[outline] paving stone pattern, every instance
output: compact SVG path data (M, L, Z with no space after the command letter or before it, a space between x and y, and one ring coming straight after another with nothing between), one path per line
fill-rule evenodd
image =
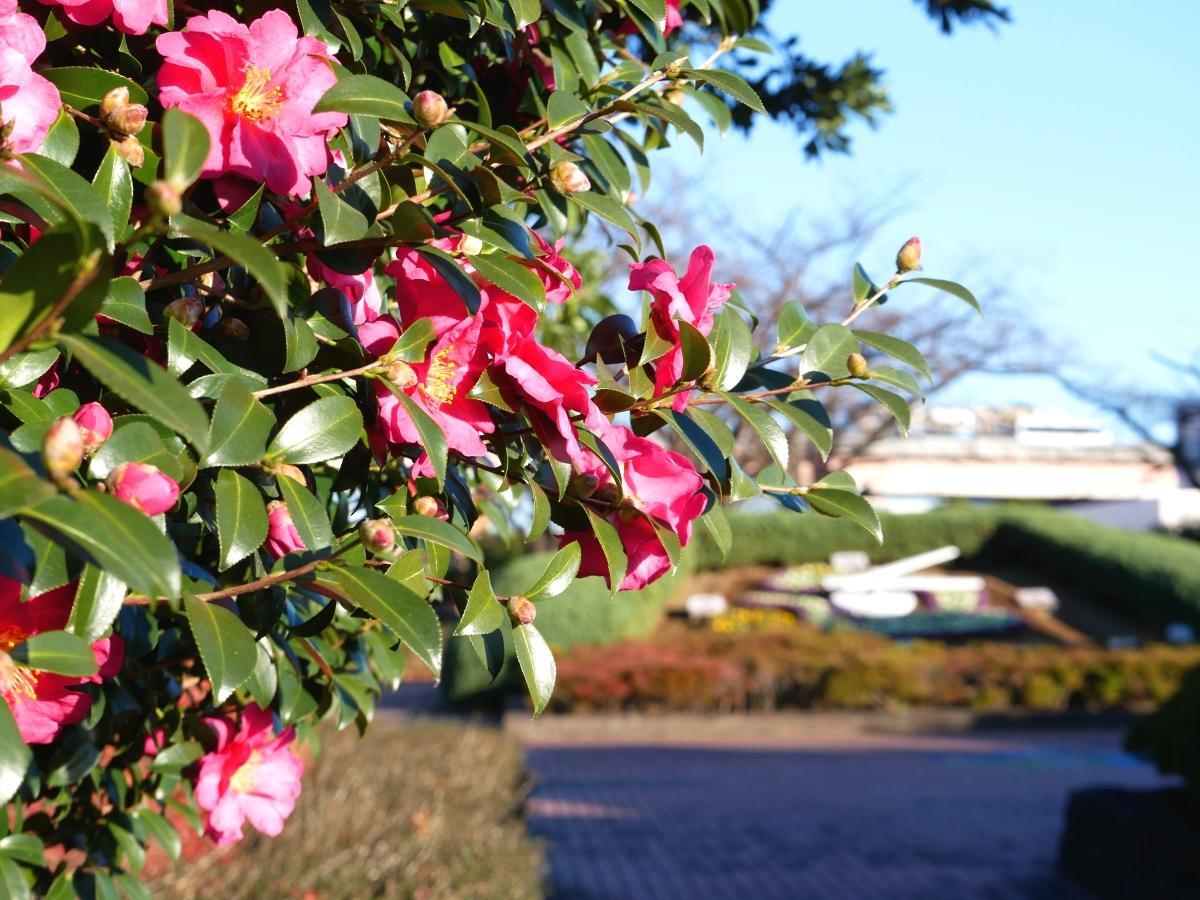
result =
M789 746L755 747L752 734L744 735L743 746L589 745L584 734L574 743L529 743L529 762L536 781L531 803L532 831L548 840L552 896L583 900L807 898L836 900L866 898L1048 898L1072 900L1089 896L1053 873L1065 798L1074 787L1099 783L1139 786L1161 782L1150 767L1118 751L1120 732L1042 732L998 737L959 736L943 741L906 735L846 737L840 747L802 737Z

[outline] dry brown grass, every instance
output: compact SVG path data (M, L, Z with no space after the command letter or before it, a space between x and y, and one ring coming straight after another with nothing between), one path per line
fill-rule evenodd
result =
M249 828L241 845L203 854L149 885L155 896L167 898L405 898L469 900L473 898L533 898L542 896L542 848L525 833L523 807L528 788L520 746L493 728L455 723L378 721L360 742L353 732L326 734L323 750L305 774L302 796L281 837L265 839Z

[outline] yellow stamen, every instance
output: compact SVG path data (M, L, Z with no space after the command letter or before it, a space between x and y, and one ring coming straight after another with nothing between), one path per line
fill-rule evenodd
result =
M284 99L282 87L270 87L271 75L269 70L256 68L248 65L245 70L245 79L241 87L230 99L230 111L242 118L256 122L274 118L280 111Z
M262 759L260 752L255 749L244 764L237 769L230 780L230 789L239 794L244 794L253 791L255 784L255 774L261 763Z
M9 692L19 699L34 699L36 695L37 674L13 661L8 655L13 648L24 641L29 635L13 628L0 630L0 691Z
M435 353L428 370L422 388L426 395L440 404L447 404L453 401L456 395L456 389L452 382L457 372L458 364L449 358L452 348L448 347Z

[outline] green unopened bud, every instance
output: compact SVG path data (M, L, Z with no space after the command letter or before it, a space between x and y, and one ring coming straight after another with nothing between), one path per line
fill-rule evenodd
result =
M564 195L588 191L591 187L591 181L576 163L568 161L558 163L551 171L550 179L553 186L558 192Z
M571 476L568 486L567 491L570 496L578 498L587 498L592 496L597 490L599 486L600 480L598 476L594 474L577 474Z
M86 448L84 433L75 420L69 416L58 418L50 427L43 441L43 459L47 472L56 481L62 480L78 469L83 460Z
M450 110L444 98L438 92L426 90L417 94L413 99L413 115L417 122L422 128L429 129L435 128L447 121L450 115Z
M483 251L484 247L482 240L472 235L464 235L459 240L457 251L464 256L473 256L477 255Z
M389 519L365 519L359 526L359 536L364 547L373 553L378 554L387 553L395 546L395 532Z
M414 512L418 515L428 517L437 517L444 511L444 507L436 498L428 496L422 496L416 498L413 503Z
M686 100L687 94L682 88L674 87L665 92L663 96L666 101L674 105L682 107Z
M899 250L896 260L896 272L903 274L920 268L922 249L920 237L911 237Z
M505 604L511 619L514 625L528 625L533 623L536 618L536 606L525 597L517 595L508 598Z
M101 119L105 119L117 111L129 105L130 95L127 86L119 86L108 91L102 98L99 105L99 115Z
M865 358L859 353L850 353L846 362L846 366L852 376L858 378L867 378L869 374L868 364Z
M198 323L204 312L203 304L198 299L185 297L174 300L168 304L164 311L164 316L166 320L174 319L186 328L191 329Z
M182 209L182 198L180 190L168 181L156 180L145 190L145 199L152 212L160 216L168 218L179 213Z
M682 58L670 61L664 66L663 71L666 76L670 78L677 78L682 71L687 60Z
M402 361L396 361L387 366L384 372L384 377L394 386L403 390L413 387L417 382L417 376L410 365Z

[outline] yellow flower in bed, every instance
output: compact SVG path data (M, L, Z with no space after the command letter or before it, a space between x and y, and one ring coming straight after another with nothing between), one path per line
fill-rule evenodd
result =
M794 628L796 623L796 615L783 610L765 609L750 609L738 608L719 614L712 619L713 630L719 633L728 634L790 629Z

